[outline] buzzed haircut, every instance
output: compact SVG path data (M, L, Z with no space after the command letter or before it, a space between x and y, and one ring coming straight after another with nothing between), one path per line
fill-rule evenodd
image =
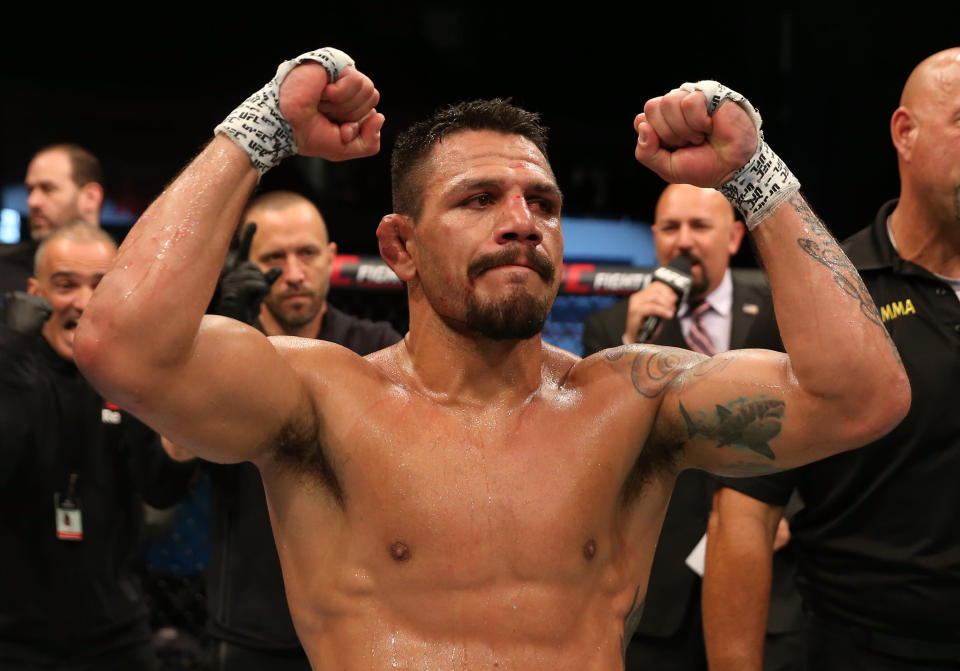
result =
M398 135L393 148L391 163L392 196L394 212L418 217L422 206L422 169L426 158L437 144L446 137L459 132L473 130L488 130L528 138L547 159L547 128L541 124L539 114L527 111L512 104L510 99L497 98L490 100L479 100L463 102L437 110L428 118L414 124Z
M68 155L72 170L72 180L79 188L91 183L103 184L103 174L100 162L93 154L84 148L74 143L59 143L47 146L37 152L34 156L51 151L63 151Z
M34 256L34 277L38 277L40 267L48 245L55 240L63 239L91 243L103 243L116 250L117 245L115 240L101 228L93 225L81 219L77 219L69 224L55 229L40 243Z
M258 209L269 211L274 211L305 203L311 205L323 221L323 215L312 200L296 192L287 190L275 190L254 195L248 201L243 210L235 236L238 241L242 238L249 225L256 221L248 221L251 212Z

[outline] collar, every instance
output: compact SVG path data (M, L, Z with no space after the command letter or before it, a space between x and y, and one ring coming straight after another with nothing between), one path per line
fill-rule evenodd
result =
M712 310L726 318L731 312L733 304L733 287L731 271L728 267L725 271L724 275L719 285L713 291L706 295L703 300L709 304ZM689 311L689 301L682 305L677 314L678 318L685 317Z
M860 271L891 269L895 274L916 276L943 281L924 268L902 258L898 253L892 241L892 235L887 222L899 200L895 199L884 204L878 212L872 225L847 238L841 245L855 267Z
M887 220L897 204L898 200L891 200L884 204L878 212L872 226L863 229L844 241L842 246L853 264L860 270L874 270L886 268L894 268L903 261L899 256L893 246L887 226Z

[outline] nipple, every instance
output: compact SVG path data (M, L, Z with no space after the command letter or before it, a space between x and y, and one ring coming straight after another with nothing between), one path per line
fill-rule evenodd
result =
M389 550L392 558L399 562L403 562L409 560L411 555L409 548L405 543L398 541L390 546Z
M585 559L589 560L593 559L596 553L596 545L595 540L591 539L586 542L583 548L583 554Z

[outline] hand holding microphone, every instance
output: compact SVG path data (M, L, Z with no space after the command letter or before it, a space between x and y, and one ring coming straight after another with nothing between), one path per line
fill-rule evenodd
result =
M654 271L650 284L630 297L625 331L623 337L624 344L645 343L653 339L663 319L672 319L678 308L688 297L692 281L691 268L692 264L688 257L681 255L676 257L665 266L661 266Z

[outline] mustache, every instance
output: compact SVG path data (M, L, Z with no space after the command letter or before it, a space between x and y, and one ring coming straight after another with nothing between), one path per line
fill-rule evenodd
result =
M468 265L467 274L471 280L475 279L484 272L493 268L508 265L527 265L539 275L546 282L551 282L555 276L556 270L555 264L541 251L516 245L507 247L494 253L477 258ZM522 260L525 264L518 264Z
M678 256L682 256L687 258L691 263L691 264L696 263L703 265L702 259L698 256L694 254L686 252L682 252L676 255Z

